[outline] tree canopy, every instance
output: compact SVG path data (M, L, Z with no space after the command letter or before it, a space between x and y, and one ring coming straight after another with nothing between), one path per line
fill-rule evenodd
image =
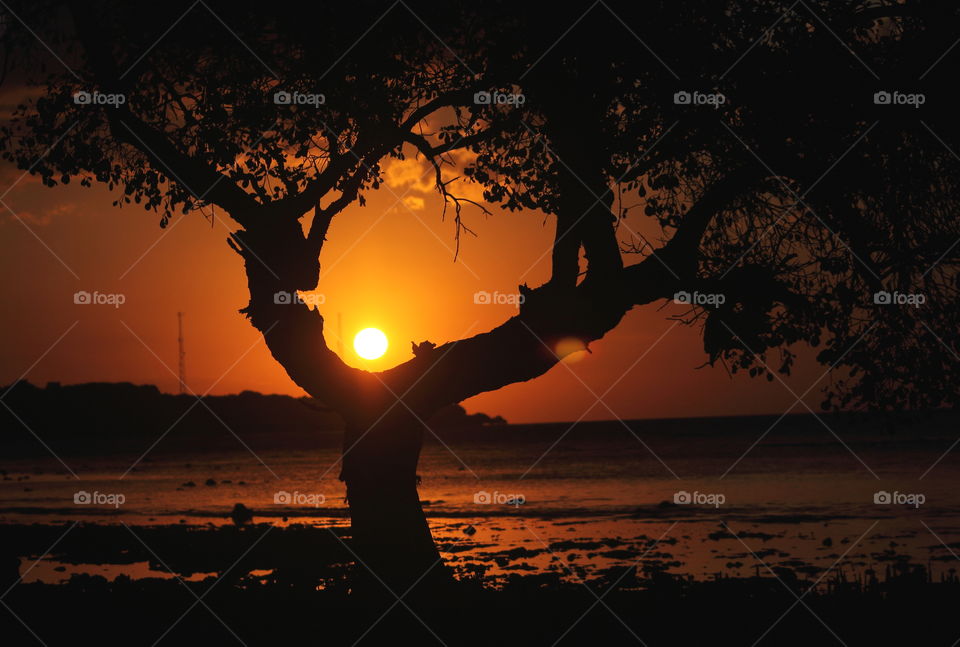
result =
M391 397L424 381L413 408L424 411L542 373L558 361L551 342L570 335L591 343L613 328L631 307L672 299L690 304L682 320L702 328L707 361L772 380L789 371L805 345L836 375L825 389L826 408L934 408L956 404L958 393L958 178L960 145L949 86L960 55L952 50L958 9L945 2L799 2L788 9L775 1L750 2L546 3L349 3L288 7L249 2L168 3L145 11L134 3L14 3L3 39L9 83L25 83L25 101L1 130L3 155L48 184L102 182L117 191L117 205L140 204L166 224L172 218L220 208L242 228L231 240L246 261L252 299L247 311L293 379L322 401L349 401L366 376L346 370L322 344L322 319L305 310L277 310L267 297L275 289L314 289L329 221L379 187L387 159L416 155L431 163L458 238L467 225L463 210L501 208L545 213L557 224L550 282L530 290L518 315L494 331L428 350L377 377ZM458 196L449 181L459 174L482 186L486 206ZM637 234L646 218L660 226L658 241ZM505 365L495 373L470 369L497 359Z

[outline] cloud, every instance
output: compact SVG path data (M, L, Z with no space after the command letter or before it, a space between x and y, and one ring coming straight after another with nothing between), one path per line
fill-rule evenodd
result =
M419 160L411 157L401 160L394 159L384 170L384 180L389 187L396 189L409 189L424 193L434 190L434 177L433 170L425 160Z
M0 222L15 222L18 218L26 224L34 226L47 226L56 218L72 214L76 211L76 205L69 203L61 203L43 211L38 214L31 210L16 211L15 214L9 210L5 209L0 217Z
M391 188L401 193L407 191L433 195L437 193L434 169L426 160L412 156L402 160L391 160L384 170L384 182ZM463 176L463 168L476 159L476 154L466 150L456 150L449 154L457 166L443 165L441 175L443 180L449 183L447 188L453 195L483 204L483 187ZM419 211L425 207L425 200L419 197L406 196L403 201L410 209Z
M452 194L459 198L468 199L481 204L485 203L483 196L483 186L462 176L448 185L448 191Z
M49 213L38 215L30 211L22 211L15 214L9 211L5 210L2 218L0 222L16 222L18 219L29 226L45 226L50 224L52 218Z
M403 203L410 209L414 211L422 211L425 206L425 201L423 198L415 196L407 196L403 198Z

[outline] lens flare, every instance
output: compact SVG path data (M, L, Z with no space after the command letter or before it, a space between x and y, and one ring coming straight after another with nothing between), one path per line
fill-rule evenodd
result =
M564 363L575 363L580 361L588 355L586 344L580 339L572 337L568 337L560 340L555 347L555 351Z

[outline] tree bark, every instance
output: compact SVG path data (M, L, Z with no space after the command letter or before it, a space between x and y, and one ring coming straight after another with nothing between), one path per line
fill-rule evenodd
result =
M360 561L354 583L373 593L385 585L395 596L403 596L413 589L412 596L432 595L452 581L452 576L444 565L432 536L419 498L417 468L424 431L420 422L400 405L396 407L371 426L351 424L346 429L341 479L345 481L352 521L353 547Z

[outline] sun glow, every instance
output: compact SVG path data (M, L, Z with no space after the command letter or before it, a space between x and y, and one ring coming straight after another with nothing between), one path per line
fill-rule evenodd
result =
M371 360L379 358L386 352L388 345L388 341L386 336L383 332L376 328L367 328L358 332L354 339L354 349L361 358Z

